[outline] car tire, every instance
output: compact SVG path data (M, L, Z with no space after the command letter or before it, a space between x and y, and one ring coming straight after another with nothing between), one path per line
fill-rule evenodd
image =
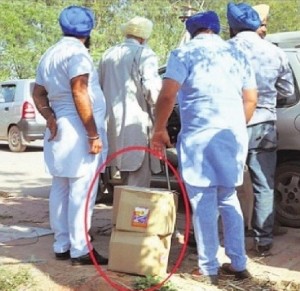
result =
M300 228L300 162L289 161L282 163L277 166L275 177L275 202L276 218L282 225L292 227Z
M20 129L16 126L11 126L8 133L8 141L9 149L13 152L24 152L26 149L26 144L25 146L22 142L22 135Z

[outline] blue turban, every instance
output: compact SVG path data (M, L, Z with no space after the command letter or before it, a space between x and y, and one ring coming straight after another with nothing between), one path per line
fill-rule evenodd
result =
M203 12L193 15L187 19L185 23L187 31L190 33L191 37L194 37L194 34L200 29L208 29L212 30L217 35L220 31L220 23L218 15L213 11L206 11L208 12Z
M62 11L59 17L59 23L64 34L69 35L80 37L88 37L91 31L94 27L94 16L93 12L89 9L84 7L76 6L69 6Z
M227 17L230 28L231 28L236 31L240 31L247 30L255 31L260 27L261 23L261 21L258 13L250 6L244 3L237 4L231 3L229 3L227 7Z

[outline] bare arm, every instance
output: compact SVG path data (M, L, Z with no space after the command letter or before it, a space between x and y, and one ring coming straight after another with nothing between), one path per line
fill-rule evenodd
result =
M246 89L244 90L243 91L243 101L244 111L247 124L250 120L256 108L257 102L257 90L255 89Z
M159 94L157 102L155 108L155 120L154 129L151 141L151 146L154 150L162 153L165 146L170 147L173 145L170 142L169 136L167 130L167 125L168 119L171 114L175 104L176 100L177 93L180 87L180 84L174 80L170 79L164 79L161 90Z
M96 125L93 114L92 107L89 96L88 91L88 80L89 74L84 74L71 79L71 85L73 97L76 109L83 124L86 130L89 143L90 147L90 154L96 154L102 151L102 142L98 134Z
M36 84L35 85L33 91L33 98L35 105L40 113L45 119L47 122L47 127L49 128L50 132L50 137L48 141L52 140L56 135L57 131L57 127L55 115L51 107L50 106L48 98L48 93L44 87L40 85Z

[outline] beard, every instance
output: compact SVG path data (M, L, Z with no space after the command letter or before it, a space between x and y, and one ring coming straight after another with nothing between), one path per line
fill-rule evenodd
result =
M84 46L88 49L90 49L91 42L91 38L89 35L84 42Z

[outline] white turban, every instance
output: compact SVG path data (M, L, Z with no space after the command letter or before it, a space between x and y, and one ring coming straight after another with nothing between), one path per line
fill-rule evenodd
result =
M142 38L143 39L148 39L150 36L152 32L153 24L150 20L143 17L136 16L121 26L121 29L124 35L131 35Z
M258 4L260 5L256 5L252 7L259 15L261 21L263 21L267 20L267 18L269 14L270 6L266 4Z

